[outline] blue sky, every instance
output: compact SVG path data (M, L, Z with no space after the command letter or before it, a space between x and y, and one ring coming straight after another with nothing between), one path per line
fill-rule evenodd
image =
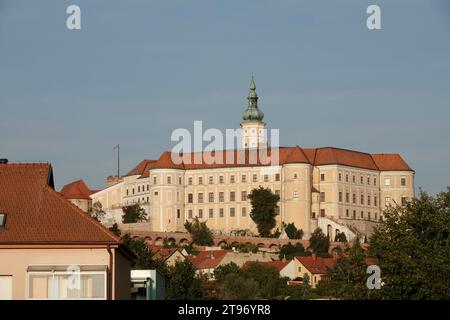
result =
M113 145L120 143L122 173L144 158L157 158L161 152L173 147L170 136L175 128L193 128L193 120L203 120L206 128L237 128L244 110L251 73L255 73L259 102L269 128L280 128L281 144L308 147L333 146L369 152L399 152L416 171L416 186L435 193L450 185L450 0L342 1L185 0L121 1L104 0L76 1L44 0L40 1L0 0L0 156L15 161L49 161L53 164L57 187L82 177L92 188L104 187L106 176L116 172ZM80 5L82 15L82 30L72 32L66 28L66 7L71 4ZM369 4L378 4L381 8L382 30L371 31L366 28L366 9Z

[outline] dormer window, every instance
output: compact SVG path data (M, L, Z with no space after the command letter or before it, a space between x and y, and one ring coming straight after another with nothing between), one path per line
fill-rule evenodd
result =
M0 213L0 229L5 227L6 223L7 215L6 213Z

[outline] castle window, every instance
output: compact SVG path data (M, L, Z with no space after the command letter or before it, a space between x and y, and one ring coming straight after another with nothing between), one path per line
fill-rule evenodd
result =
M316 214L317 213L313 212L311 214L312 219L315 219L316 218Z
M389 206L390 204L391 199L388 195L386 198L385 196L385 206Z
M321 217L325 217L325 209L321 209L320 211L320 215Z
M153 184L156 185L157 183L157 177L153 177Z
M146 185L146 190L149 191L149 184Z
M280 190L275 190L275 194L279 196L280 196Z
M349 209L346 209L346 217L349 217Z
M128 197L129 193L129 190L127 188L126 190L126 194Z
M275 175L275 181L280 181L280 175L281 174L277 173Z
M352 199L354 204L356 204L356 195L357 194L353 193L353 199Z
M192 210L188 210L188 218L191 219L193 218L193 211Z
M363 176L361 176L360 179L360 183L363 184Z
M362 193L360 197L361 203L361 205L364 205L364 196Z
M298 190L294 190L293 193L293 198L298 198L299 194L298 195Z
M180 176L178 179L178 184L182 184L182 179Z
M203 218L203 209L199 209L198 214L198 216L200 219Z
M132 193L134 196L135 192L135 189L133 187L132 189Z
M210 208L209 211L209 218L213 218L213 209Z
M347 183L348 181L349 183L349 177L347 173L346 175L346 179L345 177Z
M371 218L371 214L372 213L368 212L368 220L372 219Z
M356 219L356 210L353 210L353 219Z
M269 177L266 173L264 176L264 182L269 182Z
M213 184L213 176L209 176L209 184Z
M224 192L219 192L219 202L224 202Z
M177 209L177 219L180 219L181 213L180 214L180 209Z
M375 177L374 179L374 185L378 184L377 183L377 179Z
M221 208L219 210L219 217L222 218L224 217L224 210L225 209Z
M367 177L367 185L370 185L370 177Z
M192 177L189 177L188 180L188 184L191 185L193 184L193 180Z
M377 200L377 196L374 196L374 206L378 206Z
M322 173L320 175L320 181L325 181L325 175L326 174Z
M391 181L390 178L385 178L385 184L384 182L385 186L390 186L391 185Z
M198 180L198 184L201 185L203 184L203 177L199 177Z
M213 192L209 192L209 202L214 202L214 193Z
M401 179L401 186L406 186L406 179L407 178L403 177Z
M257 182L258 181L257 176L257 174L253 174L253 182Z
M224 178L221 174L221 176L219 176L219 183L222 184L224 183Z
M172 180L171 181L171 176L168 176L167 179L167 184L171 184Z
M354 183L356 183L356 178L354 174L352 177L353 184Z
M194 194L190 193L188 195L188 203L193 203L193 195Z
M247 212L247 208L246 207L242 207L241 211L242 209L242 216L245 217Z
M371 204L371 197L369 194L367 197L367 205L370 206Z
M347 191L346 193L346 203L349 203L350 201L349 195L350 197L350 195Z
M241 194L241 201L247 201L247 191L242 191Z
M339 202L342 202L343 201L343 197L342 192L339 192Z
M244 183L246 183L246 176L244 173L241 177L241 181Z
M325 202L325 192L320 192L320 202Z
M138 186L138 193L140 193L140 186Z
M295 172L293 176L293 179L298 179L298 173Z
M340 173L338 173L338 180L341 181L342 181L342 174Z
M230 183L235 183L235 175L231 175L230 178Z
M363 219L364 217L364 213L365 212L361 211L361 214L360 218Z
M374 216L374 220L377 220L377 213L375 211Z
M198 203L203 203L203 193L198 193Z
M230 201L233 201L231 202L235 201L235 193L236 192L232 191L230 193Z
M230 208L230 217L235 217L235 208Z

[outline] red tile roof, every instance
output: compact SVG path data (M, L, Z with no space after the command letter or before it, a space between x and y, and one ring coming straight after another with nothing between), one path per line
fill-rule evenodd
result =
M252 264L256 263L262 267L273 268L277 270L279 273L289 262L290 261L285 261L277 260L275 261L258 261L256 262L248 261L243 264L242 269L247 269L252 266Z
M399 154L372 154L372 157L378 168L382 171L413 171L409 166L402 158Z
M61 189L60 193L67 199L84 199L91 200L90 195L95 192L94 191L89 189L82 179L74 182L67 184Z
M331 268L333 267L336 260L333 258L327 258L308 256L300 256L295 258L313 274L324 274L327 272L327 268Z
M152 245L148 245L149 250L154 254L155 258L158 258L165 259L171 256L174 252L179 251L179 249L177 248L165 248L160 246Z
M149 166L154 163L156 162L156 160L152 160L147 159L143 160L135 167L129 172L124 176L141 175L142 175L146 172L148 172Z
M356 151L330 147L320 148L303 148L296 146L294 147L284 147L268 149L267 157L271 156L274 150L279 151L279 157L278 161L280 165L292 163L304 163L314 165L330 165L335 164L379 171L388 170L413 171L398 154L372 154ZM178 154L167 151L162 154L158 160L144 160L137 165L128 175L137 174L147 177L150 169L178 169L182 170L209 169L231 167L248 167L265 166L269 165L265 159L258 156L258 151L240 150L226 150L224 151L202 152Z
M52 169L50 164L0 164L0 212L8 213L5 227L0 230L0 244L78 244L82 245L91 244L120 244L120 239L97 221L71 203L52 188Z
M210 250L206 251L201 251L195 256L189 256L188 258L197 270L198 269L213 269L217 267L224 258L229 251L230 250Z

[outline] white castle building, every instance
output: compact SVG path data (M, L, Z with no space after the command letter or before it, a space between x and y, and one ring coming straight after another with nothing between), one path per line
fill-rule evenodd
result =
M256 226L250 217L251 205L247 195L260 186L270 189L280 197L277 220L279 228L283 224L294 223L296 227L303 230L306 240L318 225L332 238L339 232L344 232L350 240L357 234L369 234L382 217L382 211L386 206L396 203L401 204L414 197L414 172L399 154L373 154L331 147L313 148L303 148L299 146L274 148L268 147L264 133L265 125L263 112L259 109L255 82L251 79L248 106L242 117L242 149L219 151L207 153L184 153L182 163L176 163L170 151L163 152L157 160L143 160L117 183L91 195L93 202L99 201L116 220L120 218L122 206L138 203L147 211L152 231L184 231L184 222L196 217L206 222L211 229L224 233L248 229L256 233ZM262 163L259 158L255 162L252 155L263 149L269 153L278 152L278 161L276 165ZM210 156L224 160L212 164L208 161L192 161L197 155L201 159ZM231 163L226 159L235 159Z

